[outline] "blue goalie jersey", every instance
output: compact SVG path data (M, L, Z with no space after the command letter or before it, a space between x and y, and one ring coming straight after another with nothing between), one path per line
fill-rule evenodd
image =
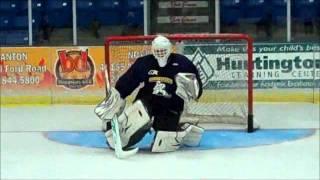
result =
M184 103L183 99L175 94L177 87L175 80L175 76L179 73L183 72L196 74L200 87L200 92L198 98L202 95L202 85L197 68L188 58L184 56L179 54L171 53L168 59L168 63L164 67L160 67L157 61L153 55L148 55L138 58L132 66L121 76L117 82L115 87L119 92L122 98L126 98L128 96L142 83L143 83L135 99L141 99L154 109L167 109L179 112L183 112Z

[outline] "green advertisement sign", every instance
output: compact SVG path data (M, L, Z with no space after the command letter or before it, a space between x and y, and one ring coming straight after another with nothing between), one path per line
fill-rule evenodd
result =
M292 44L285 43L281 44L254 44L253 63L253 72L254 88L320 88L320 44L313 43L305 44ZM221 45L221 43L212 43L214 44L194 45L189 44L184 46L184 54L190 58L199 70L203 83L207 89L222 89L247 88L247 79L248 73L247 69L248 65L248 57L246 48L246 44L229 44Z

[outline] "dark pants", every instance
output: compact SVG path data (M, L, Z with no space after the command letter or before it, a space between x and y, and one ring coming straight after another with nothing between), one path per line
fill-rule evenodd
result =
M168 107L161 104L158 104L158 102L152 102L142 99L140 99L144 105L147 110L150 117L153 118L153 123L152 127L153 127L155 131L160 131L158 130L165 131L177 131L179 126L178 127L181 114L181 112L176 110L171 109Z

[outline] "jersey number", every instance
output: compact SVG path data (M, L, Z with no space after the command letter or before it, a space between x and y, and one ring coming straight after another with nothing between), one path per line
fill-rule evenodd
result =
M153 89L153 93L154 95L163 96L168 96L168 94L165 89L166 85L165 84L160 82L161 81L157 81L156 84Z

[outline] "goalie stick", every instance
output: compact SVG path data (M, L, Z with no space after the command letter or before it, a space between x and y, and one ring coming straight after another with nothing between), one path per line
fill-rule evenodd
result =
M120 159L126 158L135 154L138 152L138 148L136 148L129 150L126 151L122 149L122 143L120 135L118 119L117 114L111 119L112 136L113 135L114 146L116 157ZM109 76L107 68L105 68L105 73L106 91L107 95L106 93L107 98L110 94L110 87Z

